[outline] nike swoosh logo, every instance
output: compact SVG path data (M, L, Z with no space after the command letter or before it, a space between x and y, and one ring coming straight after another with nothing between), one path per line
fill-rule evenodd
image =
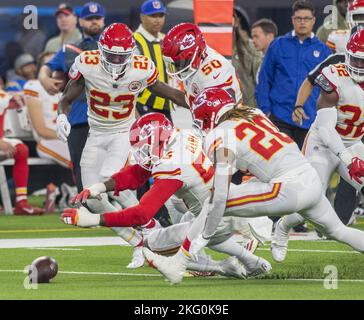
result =
M213 76L213 79L217 79L219 77L220 73L215 76Z
M34 211L34 209L26 208L22 208L24 211L30 214L32 214Z

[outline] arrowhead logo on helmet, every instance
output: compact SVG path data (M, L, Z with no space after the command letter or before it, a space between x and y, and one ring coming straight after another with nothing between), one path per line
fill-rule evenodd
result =
M205 40L201 32L197 26L191 23L182 23L172 28L165 36L162 43L162 50L163 58L167 65L167 72L170 76L179 80L183 81L189 78L197 71L201 64L207 47Z
M186 34L181 43L180 48L181 51L187 49L191 48L195 43L195 37L191 34Z
M153 165L157 164L166 152L167 145L174 132L173 124L162 114L153 112L145 115L136 120L132 125L130 129L129 136L130 144L131 144L135 161L142 167L147 170L152 170Z

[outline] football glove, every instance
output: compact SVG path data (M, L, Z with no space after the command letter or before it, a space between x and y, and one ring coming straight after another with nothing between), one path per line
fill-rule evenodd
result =
M99 226L100 222L100 214L94 214L90 212L87 208L83 207L79 208L66 208L63 213L62 213L60 218L62 222L66 224L73 225L86 228L89 227Z
M65 114L59 114L56 120L56 132L57 136L61 141L66 142L67 142L68 135L70 134L71 126Z
M364 161L361 159L357 157L352 158L352 162L349 166L349 174L351 179L356 181L357 183L362 184L362 182L360 178L364 177Z
M91 198L95 198L99 200L101 200L101 193L107 192L106 191L106 187L104 183L97 183L85 189L72 199L71 200L71 204L73 204L86 203L87 199Z

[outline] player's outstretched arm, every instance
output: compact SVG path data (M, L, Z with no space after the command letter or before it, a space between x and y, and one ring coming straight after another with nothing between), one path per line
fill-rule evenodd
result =
M235 158L235 154L229 149L225 148L221 148L215 151L215 167L214 182L211 197L209 203L211 204L209 212L206 219L206 223L202 234L205 239L211 238L214 234L224 214L232 175L232 165Z
M151 175L150 171L144 169L138 165L133 165L131 166L127 166L123 168L104 183L100 182L86 188L75 197L71 201L72 204L82 204L86 203L88 199L92 198L101 199L101 194L105 192L114 191L116 196L120 192L126 190L135 190L145 184L148 179Z
M187 103L185 99L185 96L183 92L170 86L167 84L157 80L154 84L148 87L152 93L156 95L170 100L173 101L176 105L189 109L189 105Z

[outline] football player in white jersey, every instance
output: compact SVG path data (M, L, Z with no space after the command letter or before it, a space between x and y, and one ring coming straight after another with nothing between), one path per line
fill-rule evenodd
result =
M111 191L118 192L128 189L135 189L142 185L151 175L155 180L153 186L141 199L139 205L116 212L104 213L100 215L93 215L88 213L86 208L68 210L62 216L64 222L84 227L102 225L110 227L143 225L153 217L159 209L173 194L183 200L192 215L200 219L199 214L205 201L210 196L214 173L212 164L203 151L202 141L189 130L181 131L173 128L172 124L164 115L156 113L150 113L138 119L131 128L130 135L130 140L135 150L134 154L137 164L123 169L109 180L104 183L92 186L85 190L78 196L78 200L85 200L89 197L95 197L99 195L101 189ZM265 260L254 255L230 238L233 234L229 223L222 222L217 226L218 230L208 246L213 249L237 257L244 265L246 269L243 273L246 277L268 272L271 268L270 264ZM182 243L192 222L187 222L156 230L146 237L144 244L154 251L165 252L179 247Z
M328 47L332 49L335 53L346 53L346 46L351 34L351 29L356 26L364 26L364 0L355 0L348 3L348 7L346 16L346 20L349 26L349 29L335 30L331 32L326 43Z
M191 23L181 23L172 28L165 36L162 43L162 50L163 58L167 65L167 73L172 77L182 82L185 90L186 98L190 106L197 95L206 88L213 87L220 87L226 89L239 103L242 99L242 90L234 68L230 62L220 54L207 45L202 33L197 26Z
M345 64L329 65L322 70L321 74L315 82L320 86L321 92L318 102L318 111L317 116L306 138L303 150L306 157L317 171L320 178L324 192L327 188L331 174L335 171L344 179L360 192L363 192L364 183L360 176L364 171L364 146L361 140L364 135L364 44L364 30L362 29L352 35L347 45L346 59ZM305 218L295 214L278 221L273 240L272 252L277 261L283 261L286 255L288 243L288 232L291 227L301 222Z
M66 87L59 103L57 123L57 131L59 139L66 141L70 128L67 118L73 100L77 98L82 91L86 90L88 105L88 119L90 127L89 135L81 159L81 170L82 182L85 187L106 179L126 165L128 161L130 148L128 136L128 130L135 117L135 106L138 95L146 86L157 95L171 100L178 105L187 107L183 93L163 83L158 81L158 72L153 62L147 57L133 54L136 46L131 30L125 24L115 23L107 27L101 35L99 42L99 50L82 52L76 59L69 73L70 80ZM100 200L91 200L86 204L94 211L117 210L108 200L107 194L103 194ZM115 198L123 207L137 204L137 198L129 191L125 191ZM139 245L141 237L135 240L136 234L134 229L114 230L125 239L134 239L134 245ZM138 267L143 263L141 249L139 252L135 257L139 260Z
M364 232L347 227L340 221L324 194L318 174L301 153L296 144L286 135L280 132L261 111L240 105L236 106L234 100L225 90L210 88L201 93L195 100L192 110L194 119L204 132L208 134L206 138L206 146L209 158L215 161L215 173L213 195L202 211L199 217L206 217L195 220L183 245L175 256L167 258L156 254L145 248L143 250L147 260L155 266L170 282L175 283L182 281L184 271L191 255L197 254L210 240L214 235L223 215L246 217L286 215L292 212L298 212L317 226L327 235L334 239L348 244L360 252L364 252ZM248 171L257 178L237 186L230 185L231 175L238 170ZM349 171L356 176L355 169ZM364 170L358 176L364 176Z
M53 160L62 166L68 168L72 167L68 146L57 138L56 129L56 124L58 103L61 96L60 93L53 95L48 94L42 85L39 80L29 80L24 87L24 92L28 113L32 124L33 134L37 142L37 151L40 157L44 158L48 158ZM54 54L55 53L45 52L39 59L40 66L44 64L51 59Z

